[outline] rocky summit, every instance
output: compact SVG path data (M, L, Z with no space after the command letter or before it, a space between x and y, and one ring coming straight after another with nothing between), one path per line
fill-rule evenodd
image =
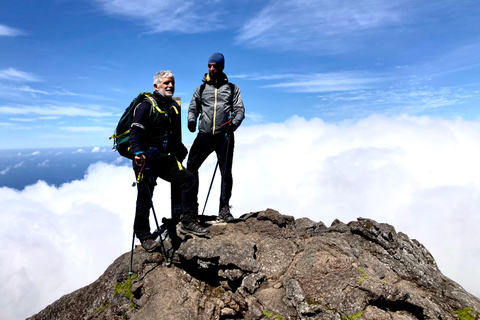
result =
M162 252L147 253L140 245L134 250L132 274L130 272L130 251L119 257L98 280L89 285L63 297L29 319L35 320L122 319L276 319L370 319L374 320L451 319L471 320L478 319L480 300L441 273L432 256L422 244L395 230L393 226L364 218L345 224L337 220L329 227L306 218L298 219L268 210L246 214L234 223L211 223L209 237L189 237L181 238L173 226L168 230L169 236L164 243L167 260Z

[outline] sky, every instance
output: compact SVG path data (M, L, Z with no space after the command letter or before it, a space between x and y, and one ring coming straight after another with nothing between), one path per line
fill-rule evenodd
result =
M387 223L424 244L433 254L442 272L479 297L479 253L480 161L480 23L479 1L419 1L409 0L309 1L305 0L275 1L184 1L180 3L155 1L95 0L3 1L0 5L0 150L30 148L41 154L43 148L81 147L89 152L111 152L110 137L124 109L139 92L152 90L153 74L164 69L172 70L176 79L175 95L182 99L183 120L194 90L201 82L210 55L216 51L225 54L225 71L230 81L240 86L247 116L237 132L234 171L234 215L271 208L298 218L306 216L329 225L335 218L347 222L364 217ZM129 249L135 192L131 185L131 169L121 160L93 162L81 177L59 185L46 181L33 182L20 189L0 185L1 218L2 256L13 255L12 259L0 261L3 270L12 270L5 285L13 295L0 299L9 319L24 318L38 311L57 298L95 280L115 258ZM0 174L7 180L15 170L22 170L22 156L1 167ZM203 166L203 195L214 165L212 158ZM183 123L183 140L188 147L194 138ZM160 183L157 203L169 189ZM10 309L21 301L24 307Z

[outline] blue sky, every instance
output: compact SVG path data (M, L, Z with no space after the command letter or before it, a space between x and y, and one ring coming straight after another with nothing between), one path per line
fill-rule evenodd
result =
M177 2L110 0L84 0L19 1L3 0L0 4L0 205L0 242L1 270L7 270L5 289L12 294L0 297L0 306L8 319L25 319L60 297L94 281L119 255L129 250L135 202L134 177L128 161L111 152L109 138L125 108L140 91L151 91L154 72L170 68L176 75L176 96L182 97L183 113L207 69L207 59L213 52L225 53L228 78L241 87L247 117L235 136L233 215L272 208L297 218L306 217L329 224L337 218L347 223L361 216L389 224L425 245L437 261L440 271L480 298L480 215L480 8L478 1L347 0L313 1L301 0L279 1L187 1ZM199 202L203 206L216 160L212 155L201 168ZM169 217L168 184L159 182L154 201L158 215ZM219 182L217 178L205 214L216 214ZM184 142L189 146L195 136L183 125ZM71 147L59 153L52 148ZM75 176L61 174L70 169Z
M110 136L121 113L137 93L152 90L152 75L162 69L170 69L175 73L177 82L176 95L181 97L185 109L206 68L208 55L217 51L226 54L226 75L240 86L247 111L246 126L284 121L294 114L307 119L318 118L328 122L357 121L372 114L397 115L401 114L422 115L451 119L459 116L468 120L479 120L480 78L480 7L477 1L437 1L431 2L404 0L394 2L385 0L341 1L187 1L177 2L110 0L90 0L16 1L4 0L0 6L0 126L2 137L0 148L108 146ZM184 133L185 142L190 143L194 136Z

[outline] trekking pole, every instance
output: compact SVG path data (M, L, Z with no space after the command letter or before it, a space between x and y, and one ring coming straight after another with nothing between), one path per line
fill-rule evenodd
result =
M220 153L217 158L218 158L216 164L213 175L210 185L205 202L202 213L202 215L203 217L204 213L207 203L209 196L214 180L216 173L216 171L219 165L220 158L222 155L225 143L225 141L229 141L228 134L229 133L225 133L225 135L220 152Z
M159 224L157 218L153 204L152 193L151 195L150 189L146 181L144 181L146 188L147 191L149 196L150 202L150 203L152 210L156 225L158 230L160 230Z
M130 262L129 275L132 275L133 273L133 253L134 249L135 235L135 231L133 231L132 243L130 259Z

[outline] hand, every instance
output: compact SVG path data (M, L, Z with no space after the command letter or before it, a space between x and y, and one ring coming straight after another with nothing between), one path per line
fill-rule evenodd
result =
M137 155L136 153L134 160L136 165L138 166L142 166L143 162L145 161L145 157L143 153L138 153Z
M186 157L188 153L188 151L186 147L182 144L181 145L181 146L177 148L177 150L175 152L176 157L179 162L183 162L183 161Z
M226 131L230 133L233 133L236 129L237 128L236 125L230 122L227 126L226 124Z
M151 161L156 159L160 153L160 152L157 148L153 147L151 148L142 155L144 155L147 162L151 162Z
M196 125L195 121L189 121L188 123L188 127L189 131L193 133L193 131L194 133L196 129Z

